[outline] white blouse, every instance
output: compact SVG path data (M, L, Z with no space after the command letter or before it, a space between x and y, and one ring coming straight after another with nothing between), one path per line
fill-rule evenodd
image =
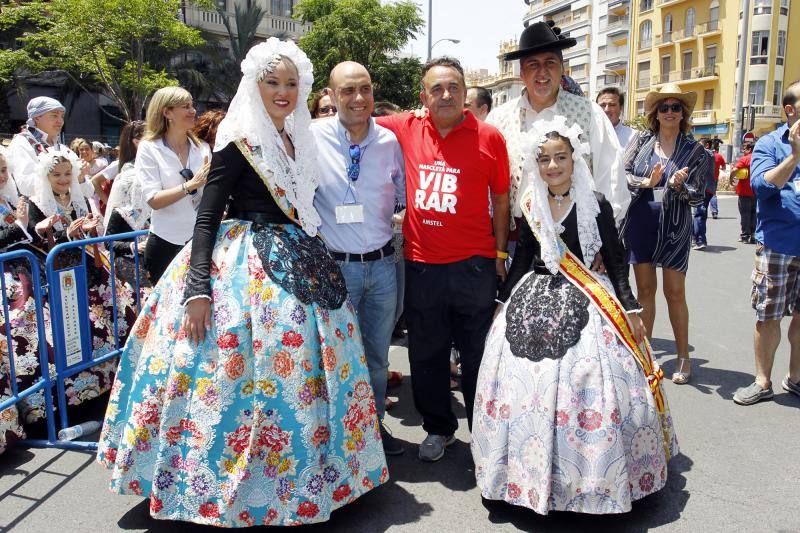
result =
M151 140L143 140L139 143L135 163L135 168L138 174L145 200L149 202L158 192L179 186L185 182L179 172L184 168L175 152L165 145L163 139ZM196 210L203 192L202 186L195 195L187 195L169 206L152 211L150 230L159 237L175 245L182 245L189 241L192 237L196 216ZM206 158L211 159L211 152L208 145L201 141L199 145L190 142L189 154L187 168L191 169L193 173L197 173Z

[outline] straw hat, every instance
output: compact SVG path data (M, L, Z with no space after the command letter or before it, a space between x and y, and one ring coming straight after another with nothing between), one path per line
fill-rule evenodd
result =
M651 112L654 106L666 99L671 98L678 99L688 107L690 115L697 101L697 93L692 91L683 92L676 83L667 83L660 88L649 92L646 97L645 102L645 108L647 113Z

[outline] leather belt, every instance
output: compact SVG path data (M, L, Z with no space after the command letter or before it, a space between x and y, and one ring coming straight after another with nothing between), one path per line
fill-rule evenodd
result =
M230 217L252 222L256 224L264 225L269 224L291 224L291 222L284 213L251 211L231 211L228 216Z
M355 253L346 253L334 251L330 251L332 258L338 261L349 262L361 262L361 263L383 259L394 254L394 248L390 240L385 246L380 249L361 254Z

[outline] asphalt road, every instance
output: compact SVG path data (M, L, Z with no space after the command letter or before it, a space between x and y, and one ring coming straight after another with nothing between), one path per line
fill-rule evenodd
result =
M393 392L400 402L388 415L387 424L407 446L405 455L390 459L391 482L336 513L328 523L297 529L321 531L461 531L607 531L800 531L798 508L800 501L800 399L776 388L775 400L744 408L730 401L735 388L751 383L753 312L748 301L754 246L738 244L738 216L735 197L720 198L721 219L709 221L709 247L703 252L692 252L687 284L694 373L690 385L677 386L668 381L666 388L682 452L670 461L668 484L662 491L636 503L629 514L598 517L555 512L545 517L501 503L484 504L475 485L460 394L453 395L463 423L456 443L439 463L427 464L416 460L416 445L424 436L411 397L409 378ZM0 457L0 530L100 532L115 531L201 531L205 528L150 519L144 499L112 495L107 489L108 475L88 453L15 448ZM660 297L654 343L655 351L668 376L672 374L675 354L664 302ZM778 385L787 368L789 348L785 336L776 356L774 380ZM409 373L405 347L395 346L391 353L392 368Z

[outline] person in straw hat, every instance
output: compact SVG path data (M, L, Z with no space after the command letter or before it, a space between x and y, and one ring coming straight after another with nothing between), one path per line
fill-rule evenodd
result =
M523 216L519 204L519 195L526 189L525 174L522 170L525 158L531 156L519 147L524 132L534 130L541 124L562 115L569 124L578 124L583 132L581 141L589 143L590 151L585 157L592 174L592 189L603 194L612 205L616 220L621 220L631 198L625 183L620 145L612 124L598 105L590 100L574 94L562 86L563 64L563 50L576 46L576 40L565 35L551 22L538 22L531 25L522 32L517 50L504 54L505 61L520 60L520 75L525 86L521 95L494 109L486 119L488 123L498 128L506 139L510 162L511 174L510 203L512 216L518 219Z
M712 159L700 143L690 137L690 117L697 98L696 92L685 92L676 84L669 83L656 90L650 91L645 100L646 119L650 130L642 132L631 142L625 155L625 173L633 196L620 232L628 254L628 262L633 265L638 299L644 309L641 315L647 330L647 336L651 339L655 317L656 268L661 266L663 273L663 291L667 302L677 350L678 362L672 378L675 383L682 384L689 382L691 371L688 349L688 310L685 297L685 278L688 267L693 223L691 207L702 202L707 175L712 171Z

